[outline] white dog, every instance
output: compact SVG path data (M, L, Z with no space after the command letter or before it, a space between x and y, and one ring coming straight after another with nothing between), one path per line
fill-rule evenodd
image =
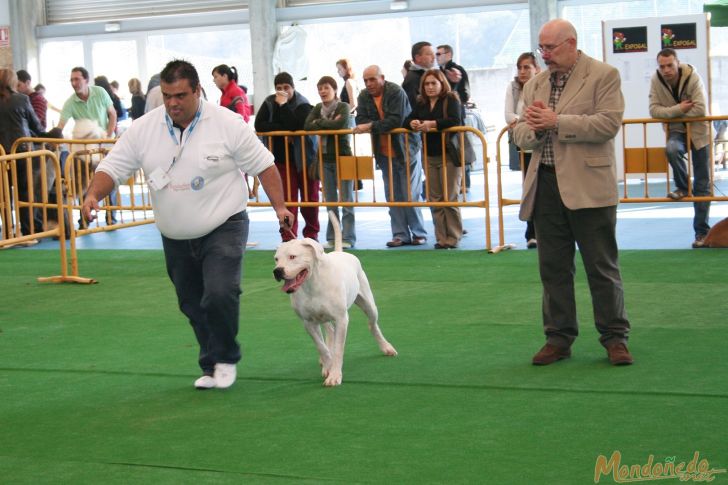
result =
M282 290L290 294L292 306L312 338L319 352L325 386L341 385L344 348L349 320L348 309L354 303L360 307L368 317L369 328L383 353L389 356L397 355L395 348L384 338L378 325L378 311L366 276L358 259L351 254L341 251L341 232L337 219L329 212L335 232L335 252L326 253L318 242L312 239L292 240L280 245L275 254L276 267L273 272L277 281L285 280ZM326 330L326 343L321 328L322 324Z

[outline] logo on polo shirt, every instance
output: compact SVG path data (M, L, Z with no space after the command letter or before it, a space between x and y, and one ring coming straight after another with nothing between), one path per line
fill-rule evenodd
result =
M197 191L201 190L204 186L204 178L200 176L196 176L198 177L193 178L190 184L190 186L193 191Z

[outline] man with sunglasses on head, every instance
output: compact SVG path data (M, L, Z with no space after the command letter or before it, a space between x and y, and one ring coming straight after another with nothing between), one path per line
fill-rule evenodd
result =
M539 32L539 50L548 69L526 83L523 93L525 112L513 130L517 146L533 152L531 163L525 176L520 214L522 220L533 220L538 240L539 269L543 288L542 316L546 343L532 359L533 365L547 365L571 356L570 348L578 334L578 327L574 288L575 250L578 245L585 268L591 294L595 324L611 365L626 365L634 362L626 346L630 325L625 310L615 231L618 198L614 139L620 129L624 108L619 72L613 67L594 59L577 49L577 34L572 24L561 18L546 23Z

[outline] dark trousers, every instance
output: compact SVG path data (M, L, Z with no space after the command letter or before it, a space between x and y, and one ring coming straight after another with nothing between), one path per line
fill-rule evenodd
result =
M292 161L289 168L285 163L274 163L281 177L286 202L319 202L319 180L312 177L311 172L307 173L307 180L304 181L304 173L297 171ZM300 212L305 222L305 225L302 231L303 236L317 240L320 227L318 216L319 208L315 206L310 207L301 207ZM287 206L287 208L294 216L292 223L291 231L280 230L282 239L284 242L297 237L298 233L299 220L298 215L300 209L296 206ZM307 197L304 196L304 186L307 193Z
M532 239L536 238L535 228L533 222L534 221L526 221L526 230L524 235L527 242ZM532 153L527 151L524 155L524 167L523 171L524 177L527 172L530 164Z
M175 287L180 310L189 320L199 344L199 365L204 374L212 375L216 363L236 364L241 358L241 351L237 340L241 287L242 261L248 234L249 223L247 215L244 211L233 216L209 234L196 239L186 240L175 240L162 236L167 272Z
M626 343L630 327L624 307L623 287L618 262L618 251L615 234L616 222L616 206L571 210L565 207L560 197L555 173L540 168L534 212L534 221L538 242L539 267L543 288L543 304L542 308L544 329L548 343L560 347L569 347L578 335L578 325L574 292L575 258L575 243L580 250L591 294L595 324L600 336L600 342L606 346L616 342Z

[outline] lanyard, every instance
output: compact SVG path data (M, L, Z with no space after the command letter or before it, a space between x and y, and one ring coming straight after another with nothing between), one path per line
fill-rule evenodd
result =
M197 111L191 123L186 131L188 135L184 139L184 143L180 143L177 139L174 132L172 120L165 111L165 119L169 133L178 149L177 153L166 172L169 172L176 162L176 161L180 159L184 149L189 141L193 131L201 116L202 106L202 102L200 101Z

